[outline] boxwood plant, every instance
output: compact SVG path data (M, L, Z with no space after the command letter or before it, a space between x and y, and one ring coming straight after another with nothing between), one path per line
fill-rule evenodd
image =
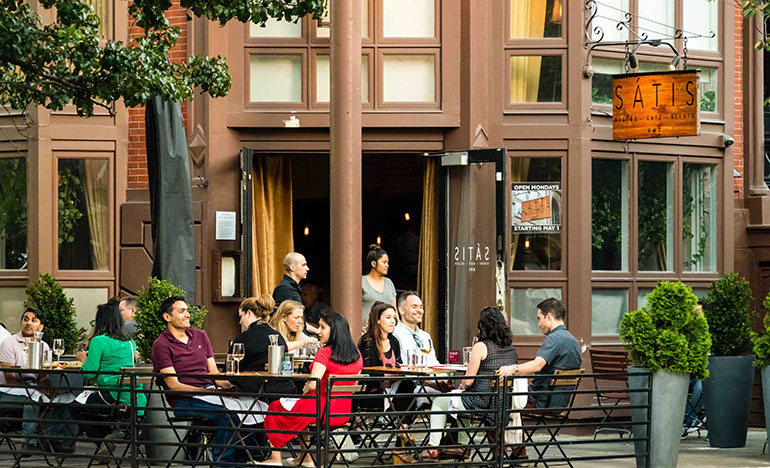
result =
M712 341L711 352L717 356L735 356L751 354L754 335L751 327L750 320L753 315L749 304L753 300L750 284L736 273L728 273L712 283L709 293L703 300L703 311L708 323Z
M767 313L763 319L764 327L764 333L760 336L756 337L753 349L757 357L755 362L755 366L760 368L765 367L770 365L770 313ZM763 302L765 309L770 310L770 294L769 292Z
M662 369L677 373L692 374L699 380L708 377L708 355L711 348L711 341L707 321L703 314L695 311L697 299L689 287L679 282L661 282L647 297L647 304L644 308L626 314L621 322L619 335L629 351L631 360L639 366L648 368L654 372Z

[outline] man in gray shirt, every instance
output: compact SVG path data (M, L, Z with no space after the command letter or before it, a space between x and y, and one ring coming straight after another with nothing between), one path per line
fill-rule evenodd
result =
M136 297L132 296L126 296L120 300L119 305L118 304L127 332L132 336L136 334L136 325L135 321L136 307Z
M537 313L538 325L542 333L546 335L543 345L538 349L535 359L526 363L519 365L502 366L498 372L500 376L541 374L545 375L552 374L557 370L569 370L580 369L582 362L580 346L579 342L567 329L564 323L566 315L566 310L562 302L554 298L550 298L539 303ZM568 404L570 395L566 393L562 394L535 394L529 393L527 407L562 407ZM533 377L529 387L529 391L547 391L550 385L551 377Z

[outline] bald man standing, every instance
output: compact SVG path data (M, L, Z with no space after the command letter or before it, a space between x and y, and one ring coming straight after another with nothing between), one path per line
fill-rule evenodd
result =
M301 254L294 252L290 252L285 257L283 263L285 273L281 282L277 285L272 294L275 301L276 308L285 300L293 300L301 303L301 291L298 283L307 277L309 270L305 257Z

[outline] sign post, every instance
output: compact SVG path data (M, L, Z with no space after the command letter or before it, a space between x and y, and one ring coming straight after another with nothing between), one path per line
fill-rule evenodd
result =
M700 136L700 107L698 91L699 69L679 71L613 75L613 140L655 138L679 136Z

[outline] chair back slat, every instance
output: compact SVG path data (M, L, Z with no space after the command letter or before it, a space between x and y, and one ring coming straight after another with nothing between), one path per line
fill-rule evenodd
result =
M625 382L628 380L627 370L629 363L628 356L625 350L616 350L593 348L589 348L589 353L592 369L592 373L597 374L609 374L594 377L599 380L611 380Z
M554 370L554 376L551 381L551 386L554 387L568 386L575 387L580 383L581 377L585 370L583 369L575 369L571 370Z

